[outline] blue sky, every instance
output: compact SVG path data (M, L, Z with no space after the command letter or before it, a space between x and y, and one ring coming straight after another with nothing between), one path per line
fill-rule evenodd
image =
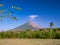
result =
M49 28L49 23L52 22L54 23L54 27L56 28L60 28L60 0L0 0L0 4L4 4L5 5L1 8L0 6L0 9L4 8L7 10L3 13L1 14L4 15L5 15L10 11L14 12L12 15L16 16L18 19L18 21L16 21L9 19L2 19L5 21L1 22L0 23L0 31L3 30L5 30L12 29L21 25L25 23L30 19L29 16L32 15L38 15L38 17L33 20L34 22L39 24L40 25L44 27ZM20 10L12 9L11 7L13 4L14 6L22 8L22 10Z

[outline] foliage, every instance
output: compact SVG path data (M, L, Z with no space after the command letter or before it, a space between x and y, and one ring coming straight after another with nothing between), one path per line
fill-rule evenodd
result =
M49 29L43 30L45 29L37 30L32 30L28 29L24 31L17 31L19 32L14 31L16 32L12 31L2 32L0 32L0 38L31 38L29 39L34 38L46 39L50 39L50 34L51 34L51 36L52 39L60 39L60 30L58 29L53 29L52 33L51 33L50 32Z

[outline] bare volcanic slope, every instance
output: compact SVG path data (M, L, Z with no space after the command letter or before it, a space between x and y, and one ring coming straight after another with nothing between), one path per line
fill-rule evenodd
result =
M29 21L24 24L13 29L14 30L23 30L30 29L31 30L42 29L43 27L38 25L38 24L35 23L31 21Z

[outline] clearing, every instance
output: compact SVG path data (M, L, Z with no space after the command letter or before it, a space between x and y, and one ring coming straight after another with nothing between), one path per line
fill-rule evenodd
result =
M0 45L60 45L60 39L0 39Z

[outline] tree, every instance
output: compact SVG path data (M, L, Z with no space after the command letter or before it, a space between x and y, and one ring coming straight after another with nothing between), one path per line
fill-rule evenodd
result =
M54 25L53 22L50 22L50 39L52 35L52 30L54 29L52 29Z
M54 26L53 22L50 23L50 27L52 30L53 25Z
M15 15L14 17L13 14L15 12L12 12L13 9L17 10L21 10L22 8L14 6L11 7L12 10L10 11L7 7L8 11L6 14L6 9L2 7L6 5L2 4L0 4L0 9L1 7L0 12L0 22L4 22L2 21L6 18L9 18L17 21L18 20ZM4 15L2 14L5 13ZM3 20L3 18L4 18L4 19Z
M26 29L26 31L32 31L30 29Z

